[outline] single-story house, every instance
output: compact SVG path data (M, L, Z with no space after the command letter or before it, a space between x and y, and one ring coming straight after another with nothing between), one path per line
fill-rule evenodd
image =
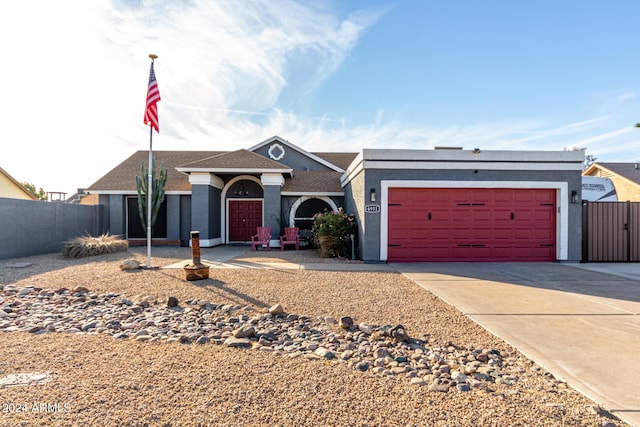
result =
M365 262L420 261L579 261L581 256L581 175L584 151L495 151L451 149L415 150L389 149L363 149L359 152L309 152L275 135L251 148L232 151L153 151L157 164L164 163L168 170L166 198L152 237L167 243L188 245L190 230L199 230L201 247L248 242L258 226L272 227L272 246L277 247L283 227L298 226L303 234L309 232L314 214L343 207L345 212L354 214L358 224L358 255ZM106 208L110 233L124 235L130 240L146 238L138 217L135 178L144 162L148 162L148 151L138 151L88 188L87 192Z
M629 201L640 202L640 164L636 162L632 163L622 163L624 162L612 163L607 162L605 163L593 163L586 168L583 172L583 176L607 178L612 181L617 195L617 199L621 201Z
M4 169L0 168L0 197L9 198L28 200L35 200L38 198L34 195L20 183L7 172Z

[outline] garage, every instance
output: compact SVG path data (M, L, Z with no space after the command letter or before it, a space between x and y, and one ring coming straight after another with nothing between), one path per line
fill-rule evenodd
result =
M388 188L388 262L493 261L491 262L532 261L544 262L556 260L556 189L542 188Z

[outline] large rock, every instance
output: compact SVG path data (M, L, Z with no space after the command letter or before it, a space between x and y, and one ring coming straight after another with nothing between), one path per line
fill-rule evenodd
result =
M246 325L237 329L233 332L233 336L237 338L250 338L256 335L256 331L254 327L252 326L246 326Z
M396 326L390 330L390 336L397 340L399 342L404 342L408 340L409 338L407 333L406 330L403 325L398 325Z
M249 339L248 338L244 338L228 337L224 342L225 347L226 346L240 348L246 348L251 347L251 343Z
M178 306L179 302L179 301L176 297L170 296L167 301L167 306L170 307L174 307Z
M339 319L339 326L343 329L349 329L353 326L354 322L352 318L348 316L344 316Z
M138 261L134 259L127 259L121 264L120 265L120 269L124 271L133 270L140 268L141 263Z
M319 356L328 359L332 359L335 357L335 353L328 349L324 347L320 347L316 349L315 349L314 353Z
M276 304L269 308L269 313L274 316L285 313L284 312L284 309L282 305L280 304Z
M363 332L369 335L373 332L373 328L372 326L365 323L361 323L358 325L358 329Z
M374 349L373 357L377 359L385 358L390 356L390 353L388 349L383 347L380 347L375 350Z

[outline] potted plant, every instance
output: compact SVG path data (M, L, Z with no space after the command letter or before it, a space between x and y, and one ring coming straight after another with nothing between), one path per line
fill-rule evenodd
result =
M347 239L350 240L350 236L355 234L357 225L354 216L345 214L341 207L336 211L326 211L314 215L313 232L317 239L321 257L347 257Z

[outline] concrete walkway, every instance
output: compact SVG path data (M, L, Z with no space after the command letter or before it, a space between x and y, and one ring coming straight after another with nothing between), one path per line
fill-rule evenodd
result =
M271 262L265 261L269 258L264 258L264 261L257 262L239 261L234 259L248 252L248 246L221 245L211 248L201 249L201 262L211 268L233 268L266 269L295 270L349 271L395 271L393 267L385 263L369 264L358 262L331 262L329 259L324 262L307 262L303 263L287 262ZM182 268L186 265L191 263L192 259L189 259L162 267L164 268ZM257 257L261 254L255 253Z
M390 265L421 286L456 307L483 327L512 345L558 378L566 382L627 423L640 427L640 293L640 265L634 264L478 263L427 263L399 264Z

